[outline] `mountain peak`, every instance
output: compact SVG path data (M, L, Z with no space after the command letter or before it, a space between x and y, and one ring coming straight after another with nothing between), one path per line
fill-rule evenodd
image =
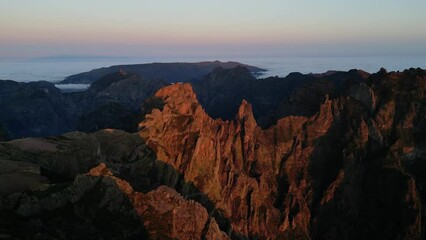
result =
M165 108L168 109L179 112L181 114L191 114L195 112L196 106L198 106L198 101L196 96L191 85L187 83L176 83L162 88L154 95L157 97L163 99L164 103L166 104Z
M249 103L244 99L243 99L238 111L238 119L243 120L247 120L247 119L251 121L255 121L254 118L252 107L253 106Z
M181 98L182 97L189 97L192 99L196 100L195 94L193 90L191 85L188 83L174 83L160 89L156 94L157 97L163 97L161 98L171 97L173 96Z

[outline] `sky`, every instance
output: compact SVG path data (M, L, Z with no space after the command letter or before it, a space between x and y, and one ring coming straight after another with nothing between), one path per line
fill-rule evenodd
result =
M262 1L246 0L211 1L199 0L15 0L0 0L0 59L19 58L33 58L51 56L127 56L131 57L148 56L304 56L395 56L426 55L426 0L359 0L355 1L333 0L266 0Z

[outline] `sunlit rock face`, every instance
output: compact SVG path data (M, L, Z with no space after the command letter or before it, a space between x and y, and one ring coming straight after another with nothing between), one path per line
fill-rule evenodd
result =
M423 177L413 166L422 166L423 138L411 133L424 131L424 106L425 76L423 70L410 70L403 73L375 74L363 83L354 83L346 95L332 99L326 99L321 106L318 113L311 117L299 117L291 116L280 119L276 125L264 130L257 126L250 104L243 100L234 120L225 121L212 118L203 110L189 84L176 84L162 88L155 95L166 103L162 110L154 109L140 125L140 135L157 155L158 159L170 165L179 172L186 183L193 185L207 197L203 201L212 203L215 211L229 221L229 225L219 223L223 231L229 232L232 237L240 236L279 239L283 238L296 239L356 239L368 237L403 238L418 238L422 236L422 189L415 186L423 185Z

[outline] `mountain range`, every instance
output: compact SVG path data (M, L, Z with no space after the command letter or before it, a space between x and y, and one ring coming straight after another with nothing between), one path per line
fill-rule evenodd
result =
M155 79L124 69L106 73L93 82L88 90L80 93L63 93L47 82L27 83L0 81L1 136L11 141L0 142L0 234L10 238L35 239L420 239L425 238L424 208L426 196L425 186L426 70L412 68L401 72L387 72L384 68L372 75L361 70L333 71L322 74L307 74L293 73L284 78L275 77L256 79L245 65L231 68L217 67L197 80L180 81L167 79Z
M61 83L66 84L90 84L96 81L103 76L120 71L131 72L149 79L161 79L167 82L184 82L202 80L203 77L217 67L221 67L227 69L234 68L237 66L243 66L247 68L255 75L259 75L266 70L261 68L244 64L237 62L227 62L213 61L211 62L183 63L178 62L176 63L153 63L145 64L123 65L119 65L91 70L92 71L77 74L66 77Z

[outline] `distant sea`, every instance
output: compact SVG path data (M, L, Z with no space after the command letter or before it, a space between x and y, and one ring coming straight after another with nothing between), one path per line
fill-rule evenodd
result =
M0 79L5 80L12 80L22 82L38 81L42 80L57 83L63 80L67 76L91 70L97 68L123 64L136 64L158 62L188 62L211 61L217 60L222 61L235 61L263 68L268 70L260 78L271 76L275 76L286 77L290 72L312 73L321 73L331 70L336 70L347 71L354 68L363 70L371 73L376 72L382 67L386 68L389 71L399 71L412 67L418 67L426 69L426 56L402 56L368 57L237 57L233 58L203 57L172 57L162 58L148 57L144 58L110 57L51 57L34 59L0 60ZM84 88L88 86L74 86Z

